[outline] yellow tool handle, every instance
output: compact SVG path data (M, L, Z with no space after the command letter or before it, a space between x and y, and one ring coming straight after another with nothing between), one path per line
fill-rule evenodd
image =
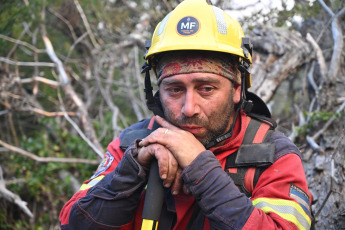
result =
M143 219L142 223L141 230L157 230L158 226L158 221L153 220Z

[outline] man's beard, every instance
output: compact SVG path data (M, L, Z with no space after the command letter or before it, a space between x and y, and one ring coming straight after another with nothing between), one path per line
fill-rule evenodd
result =
M198 116L187 117L182 114L178 117L174 118L173 113L168 108L163 105L164 111L165 119L174 125L178 127L185 125L193 125L205 127L207 131L203 136L197 135L194 136L205 146L209 143L214 140L218 137L223 134L229 129L228 127L235 113L234 106L232 102L232 93L231 95L231 99L229 99L227 104L220 108L216 111L212 112L208 118L208 119L203 118Z

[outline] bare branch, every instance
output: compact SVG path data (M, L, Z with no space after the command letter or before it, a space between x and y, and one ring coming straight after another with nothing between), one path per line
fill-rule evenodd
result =
M54 15L66 24L70 31L74 41L75 39L76 41L77 37L74 31L73 27L67 19L65 18L60 14L54 10L49 7L48 8L47 7L48 11Z
M260 97L267 103L271 100L278 86L289 76L298 70L304 63L308 63L312 57L310 54L310 47L298 32L291 33L284 29L272 28L264 26L257 26L250 36L250 37L253 42L253 46L256 48L253 63L252 74L254 74L256 78L252 78L252 87L251 91L256 93Z
M69 57L71 53L77 44L81 42L88 34L89 33L85 33L82 35L77 39L75 41L72 46L71 46L64 62L65 64L69 59Z
M78 0L74 0L74 4L75 4L78 11L81 17L87 31L90 37L91 41L96 49L100 48L99 47L99 44L97 43L94 35L88 22L84 12Z
M56 65L59 73L60 82L65 85L69 83L68 78L63 66L62 62L60 60L56 55L52 45L49 39L46 35L44 31L42 36L44 43L45 44L47 53L52 61L57 64Z
M169 4L167 0L163 0L163 1L169 12L172 11L172 8Z
M3 177L2 169L0 166L0 198L3 198L15 204L27 215L31 218L33 218L34 217L32 213L27 207L27 202L23 201L18 195L13 193L10 191L5 187L5 183Z
M4 62L11 65L20 66L29 66L33 67L37 66L44 67L55 67L57 66L53 63L43 62L21 62L6 58L2 57L0 57L0 62Z
M315 217L318 217L321 211L325 205L328 200L330 196L333 191L333 182L335 177L334 176L334 158L337 152L340 145L340 144L344 138L345 134L345 133L344 129L343 131L339 138L336 146L332 154L331 159L331 169L330 182L330 186L329 191L326 196L320 207L318 211L316 212Z
M319 130L316 134L313 135L312 139L315 140L319 138L327 129L333 122L336 118L336 115L333 115L326 123L323 127L323 128ZM344 101L337 110L336 113L337 114L344 110L345 106L345 101Z
M92 164L96 165L99 164L99 161L97 160L81 159L75 158L67 158L47 157L40 157L36 155L19 148L11 145L0 140L0 144L6 148L21 155L29 158L41 163L57 162L58 163L75 163Z
M26 42L20 40L14 39L10 37L0 34L0 38L1 38L14 43L20 45L22 45L29 48L35 52L38 53L45 53L45 50L39 49L38 49L34 46Z
M48 117L52 117L65 116L66 112L50 112L44 111L40 109L35 108L31 110L34 111L32 112ZM70 116L76 116L76 113L74 112L68 112L66 113Z
M40 82L45 84L53 88L57 88L59 87L59 83L55 81L45 78L36 76L36 77L21 79L19 79L19 83L23 84L35 82Z
M332 10L325 4L323 0L318 0L318 1L326 12L331 16L334 16L334 14Z
M78 108L80 113L79 118L82 124L84 129L92 141L92 143L88 141L88 143L93 149L97 154L98 156L103 157L103 150L99 142L96 137L94 129L90 123L89 118L88 112L83 102L74 90L68 81L67 74L61 61L56 55L52 45L49 39L46 35L45 27L42 24L42 37L46 46L47 52L51 59L56 63L59 74L60 81L62 84L63 89L66 94L69 95ZM76 128L78 132L82 133L78 126L72 124L74 123L69 117L67 113L64 114L65 118L70 121L71 124ZM88 140L88 138L82 136L84 140Z
M61 180L66 181L67 176L69 179L69 187L71 187L74 193L78 192L81 186L81 185L77 179L76 179L74 175L67 171L63 170L64 171L59 171L59 176Z
M71 119L67 113L64 113L64 116L69 122L76 130L78 133L89 146L96 152L98 156L102 159L104 154L103 153L102 151L91 142L81 130L77 124Z
M318 95L319 88L315 82L313 77L315 62L314 60L311 64L310 70L308 72L307 77L308 81L317 95Z
M342 28L341 23L341 18L345 12L345 7L335 15L335 17L332 22L332 32L334 44L333 47L333 52L330 65L329 72L329 76L332 81L336 81L340 70L341 60L342 53L344 48L344 44Z
M313 47L316 53L318 62L320 66L322 77L323 75L324 79L329 80L328 77L327 69L325 60L321 49L317 43L315 41L312 36L308 33L307 32L306 38L310 43Z
M310 147L315 151L319 153L324 153L324 151L315 141L312 137L308 136L307 135L306 139Z

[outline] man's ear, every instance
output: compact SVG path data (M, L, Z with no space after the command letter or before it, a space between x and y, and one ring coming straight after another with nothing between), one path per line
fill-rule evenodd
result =
M233 100L234 104L236 104L240 102L241 96L241 85L235 84L233 86Z

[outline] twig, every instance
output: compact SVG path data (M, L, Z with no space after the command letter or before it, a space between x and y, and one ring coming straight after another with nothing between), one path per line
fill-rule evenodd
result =
M10 37L0 34L0 38L7 40L16 44L22 45L27 47L33 50L34 52L39 53L45 53L45 50L41 49L38 49L34 46L26 42L20 40L14 39Z
M86 29L88 33L92 43L97 50L99 48L99 44L97 43L94 35L88 22L84 12L78 0L74 0L74 3L81 17Z
M330 8L325 4L323 0L318 0L318 1L324 9L330 16L334 16L334 14Z
M342 29L340 18L344 15L345 11L345 7L335 14L324 2L323 0L318 0L318 1L326 12L332 17L332 26L331 26L334 44L333 45L333 51L331 59L330 64L328 75L328 76L332 82L333 81L337 80L338 74L340 70L340 66L342 53L344 45L344 43Z
M312 136L312 139L316 140L317 139L322 135L333 122L336 118L336 115L332 115L332 116L326 123L323 127L323 128L318 131L317 133ZM345 106L345 101L344 101L341 106L337 109L336 114L337 114L344 110Z
M85 33L82 35L77 39L75 41L71 47L70 48L67 55L65 60L64 63L66 63L69 59L71 53L77 44L81 42L88 34L89 33Z
M308 72L307 77L308 81L312 87L316 94L317 95L318 95L319 89L319 88L316 84L314 80L313 75L315 63L315 61L312 61L310 69Z
M42 37L46 46L47 52L50 58L57 64L57 68L59 73L59 77L62 87L64 91L73 101L78 108L80 113L79 118L81 121L85 130L93 142L90 141L68 115L66 112L63 116L69 121L82 137L102 159L103 155L103 150L101 146L96 137L96 135L93 127L90 125L88 112L86 106L74 90L68 80L67 74L61 61L56 55L52 45L49 39L46 34L46 31L44 25L42 25ZM63 104L61 98L59 98L61 104ZM62 105L64 112L66 111Z
M169 12L173 10L172 9L167 0L163 0L163 1Z
M306 140L307 142L311 148L315 151L319 153L324 153L324 151L315 141L312 137L308 136L307 135Z
M39 109L36 108L32 109L33 112L47 117L54 117L65 116L65 113L67 112L49 112ZM76 113L74 112L68 112L66 113L70 116L76 116Z
M87 144L96 152L98 156L102 159L104 154L91 142L81 130L75 122L71 119L67 113L64 113L64 116L66 119L74 128Z
M312 36L308 33L307 33L306 37L307 41L309 41L313 47L316 53L318 62L320 66L321 73L324 79L328 79L327 75L328 73L325 60L321 49L317 43L315 41Z
M57 88L59 87L59 83L55 81L45 78L37 76L31 78L27 78L21 79L20 78L19 83L23 84L35 82L40 82L45 84L53 88Z
M67 84L68 82L68 78L63 66L62 62L60 60L56 55L53 47L48 37L47 37L45 32L44 31L42 37L46 48L47 54L48 54L50 58L56 65L59 73L60 81L63 84ZM45 29L42 30L45 31Z
M4 115L9 113L9 110L4 110L0 111L0 116Z
M328 200L332 192L333 188L333 182L335 178L334 177L334 158L337 152L341 142L345 135L345 130L343 129L342 135L339 137L338 142L335 149L332 154L331 159L331 168L330 183L330 187L329 191L326 196L324 201L322 203L318 211L316 212L315 217L317 217L320 213L323 208Z
M69 178L69 182L68 183L70 188L72 188L73 193L74 193L78 192L81 186L80 182L76 179L74 175L67 171L63 170L64 171L59 171L59 176L61 180L66 181L66 178Z
M15 39L19 42L15 42L14 46L12 48L8 53L6 58L10 58L14 52L17 48L19 44L17 43L22 41L19 40L26 34L29 27L30 26L24 26L24 29L19 36L18 39ZM7 72L9 72L8 65L7 63L5 66L6 73Z
M30 66L35 67L33 66L48 67L55 67L57 66L53 63L41 62L21 62L6 58L2 57L0 57L0 62L4 62L11 65L20 66Z
M5 187L5 183L3 177L2 169L0 166L0 198L3 198L15 204L27 215L31 218L33 218L34 217L32 213L28 208L27 206L27 202L23 201L18 195L13 193L10 191Z
M57 162L58 163L76 163L91 164L95 165L99 164L99 161L97 160L82 159L76 158L67 158L47 157L40 157L36 155L24 150L17 147L11 145L0 140L0 144L6 148L12 151L20 154L41 163Z
M65 18L60 14L49 7L48 8L47 7L48 11L54 15L66 24L70 31L74 41L75 39L76 41L77 37L74 31L73 27L67 19Z

